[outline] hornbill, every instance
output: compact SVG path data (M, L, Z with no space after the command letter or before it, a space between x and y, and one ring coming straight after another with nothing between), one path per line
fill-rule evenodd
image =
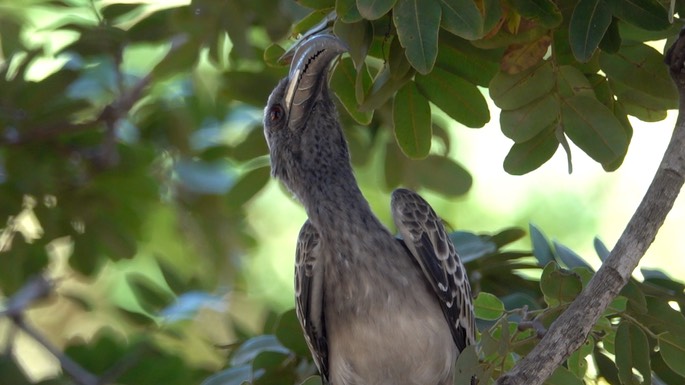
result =
M373 213L358 186L351 166L348 148L328 86L328 73L331 62L346 50L345 44L332 34L322 33L308 38L296 46L288 76L280 81L269 97L264 113L264 132L269 149L272 171L303 205L309 218L300 230L296 250L295 285L297 314L316 365L325 383L336 385L445 385L453 383L455 361L461 351L475 341L475 326L471 293L465 270L439 218L428 203L416 193L406 189L393 191L391 203L393 218L402 239L395 238Z

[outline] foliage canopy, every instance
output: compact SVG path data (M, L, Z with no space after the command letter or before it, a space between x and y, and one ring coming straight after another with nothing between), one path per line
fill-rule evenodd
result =
M0 215L9 220L0 237L0 292L6 300L0 311L0 383L61 384L88 383L163 384L317 384L313 366L293 312L266 315L256 331L241 322L240 306L231 301L231 289L244 285L240 264L255 242L245 218L245 205L270 180L260 112L272 88L288 70L277 61L288 41L323 21L351 47L336 65L331 77L356 167L370 163L373 153L382 153L385 187L423 187L452 198L467 192L473 180L468 171L448 155L451 142L446 117L468 128L480 128L491 119L484 88L499 109L501 132L513 141L503 166L511 174L525 174L545 163L561 145L568 153L569 139L609 172L620 167L633 135L629 115L645 121L659 121L677 105L677 94L653 42L677 35L682 23L669 21L668 3L656 0L353 0L136 2L85 0L0 0ZM535 345L540 329L548 326L588 282L594 271L566 246L550 242L536 226L530 226L532 249L521 251L508 246L526 233L513 228L482 235L456 231L452 236L472 278L481 335L479 347L460 357L461 380L476 371L484 383L501 375ZM685 383L685 287L659 271L643 271L644 281L632 280L596 325L586 344L555 372L549 384L581 384L584 379L600 377L613 384ZM66 374L52 378L32 369L58 364L30 362L31 330L48 337ZM595 246L601 259L609 253L598 239ZM36 275L51 277L54 286L46 286ZM72 361L85 372L74 372L64 360ZM672 2L678 14L684 3Z

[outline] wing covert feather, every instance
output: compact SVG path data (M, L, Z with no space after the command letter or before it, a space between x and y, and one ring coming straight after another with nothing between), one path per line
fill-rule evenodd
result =
M454 247L445 230L441 220L427 202L415 192L405 189L398 189L393 192L391 207L394 221L407 249L420 266L426 279L437 295L444 314L450 326L455 343L461 352L467 345L475 344L475 323L470 285L463 265Z
M295 275L296 314L304 332L305 338L315 363L326 384L328 376L328 344L326 336L324 312L323 260L318 248L319 242L319 235L315 228L308 219L302 227L298 237L296 253Z

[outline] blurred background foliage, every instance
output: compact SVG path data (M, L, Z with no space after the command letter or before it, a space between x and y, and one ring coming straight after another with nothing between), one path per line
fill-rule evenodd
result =
M260 118L267 96L288 69L276 60L293 39L319 23L328 23L351 49L337 64L331 78L360 183L376 212L389 225L388 193L399 184L421 190L452 227L470 230L452 233L476 292L482 338L480 348L463 355L463 368L477 368L481 379L496 378L533 346L537 324L548 325L585 283L607 250L594 234L616 240L653 173L674 121L676 94L661 63L664 39L677 35L681 22L669 23L668 4L652 0L509 1L433 0L387 0L194 0L190 1L0 0L0 217L7 218L0 239L0 384L163 384L319 383L292 310L292 268L296 233L304 219L303 211L270 177ZM627 384L655 375L654 383L684 384L685 326L682 278L685 272L678 262L685 249L678 241L685 219L679 203L645 265L667 267L672 277L648 268L633 281L593 331L593 338L555 374L555 383L576 384L583 380ZM531 221L559 240L550 241ZM661 129L641 122L660 122ZM573 163L575 174L564 175Z

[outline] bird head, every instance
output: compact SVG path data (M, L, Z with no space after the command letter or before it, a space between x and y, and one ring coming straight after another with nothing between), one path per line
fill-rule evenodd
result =
M297 195L299 188L312 183L305 178L320 178L325 176L327 162L334 162L342 156L348 163L347 147L338 120L337 112L328 88L328 73L331 62L339 55L347 50L345 44L332 34L320 34L309 37L294 48L290 70L287 76L281 80L271 94L264 111L264 133L270 151L272 174L283 181L290 190Z

